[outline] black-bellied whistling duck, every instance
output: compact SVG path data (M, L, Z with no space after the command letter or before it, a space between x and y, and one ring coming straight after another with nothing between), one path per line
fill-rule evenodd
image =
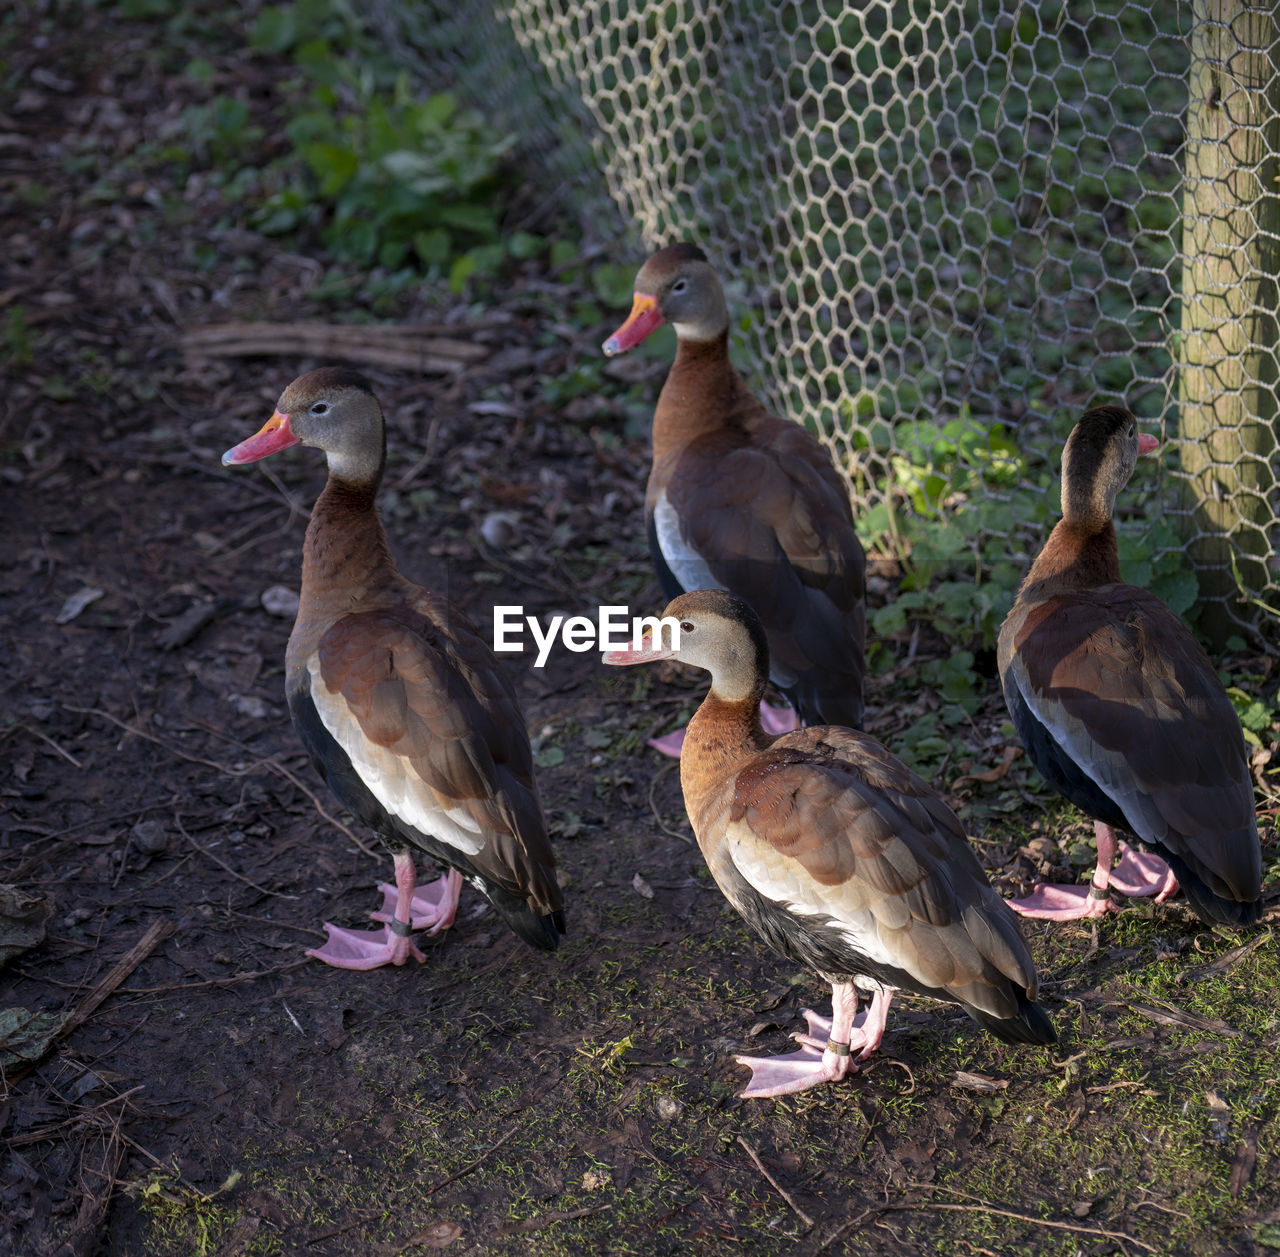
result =
M679 243L655 253L638 271L632 314L602 347L610 357L634 347L665 321L674 325L678 339L677 354L656 405L653 428L653 457L646 495L646 521L650 552L666 597L703 588L725 588L745 599L763 622L769 643L772 681L788 698L803 723L862 725L865 624L865 555L856 535L847 488L825 448L803 426L777 418L751 394L728 358L729 317L721 285L701 249ZM766 727L778 733L796 726L795 714L764 708ZM653 743L661 750L678 754L679 735Z
M1111 905L1108 889L1166 897L1181 886L1195 912L1206 922L1244 927L1259 919L1261 862L1253 789L1239 721L1209 659L1180 619L1150 592L1121 583L1113 515L1116 496L1131 478L1138 455L1156 449L1155 438L1138 432L1134 415L1119 406L1103 406L1085 412L1066 442L1062 472L1062 517L1026 577L999 634L998 661L1006 703L1029 756L1050 784L1094 820L1099 859L1089 887L1045 885L1013 905L1026 915L1056 920L1102 916ZM1128 832L1161 857L1133 852L1120 842L1117 831ZM1113 870L1117 851L1125 856Z
M955 816L938 795L871 737L843 727L810 727L774 737L763 732L757 710L768 676L768 645L759 617L739 598L716 589L681 595L662 614L679 622L679 647L648 637L636 649L608 652L605 662L623 665L672 658L711 672L711 690L687 727L680 772L685 805L705 859L723 894L762 939L790 960L815 970L833 985L833 1018L806 1011L810 1034L792 1036L804 1045L799 1052L772 1059L736 1058L753 1072L745 1097L780 1095L844 1077L852 1062L869 1056L881 1041L894 988L958 1003L973 1019L1006 1041L1047 1044L1056 1039L1052 1024L1036 1001L1037 975L1016 918L990 885ZM857 987L873 992L868 1012L857 1018Z
M295 725L317 768L341 803L373 829L394 854L395 886L383 885L382 930L368 933L325 925L329 942L308 954L341 968L363 969L426 959L410 938L414 929L438 931L452 924L463 879L485 894L516 933L535 947L553 951L564 928L561 894L533 773L529 738L515 692L482 637L449 601L404 579L391 557L375 500L385 463L385 418L367 382L353 371L328 367L300 376L284 392L262 430L223 455L224 465L248 464L299 443L325 451L330 475L306 530L299 611L286 651L286 693ZM449 873L433 885L416 890L415 847L445 866Z

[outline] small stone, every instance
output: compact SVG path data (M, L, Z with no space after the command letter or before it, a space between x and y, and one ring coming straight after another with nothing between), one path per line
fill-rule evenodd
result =
M260 596L261 605L268 614L282 618L292 618L296 616L300 599L297 591L281 585L275 585L264 590Z
M163 821L153 819L141 822L133 827L131 834L134 843L140 851L150 854L156 854L166 850L169 840L169 832Z
M518 518L509 512L491 512L485 516L480 527L481 535L487 544L496 549L508 549L514 544L518 536Z
M658 1118L665 1123L670 1123L676 1120L681 1114L684 1108L682 1102L670 1095L660 1095L656 1102L656 1109Z
M269 707L263 700L253 695L233 694L228 696L228 702L238 713L258 720L266 719L269 714Z

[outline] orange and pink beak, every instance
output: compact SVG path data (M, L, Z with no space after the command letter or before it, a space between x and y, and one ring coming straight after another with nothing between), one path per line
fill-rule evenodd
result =
M1138 433L1138 451L1139 455L1149 454L1155 451L1159 445L1157 438L1149 434L1143 433Z
M661 645L661 635L656 644L652 631L646 631L641 639L640 644L607 651L602 655L602 660L605 664L621 666L653 662L674 657L675 651L674 647Z
M300 439L292 432L289 415L276 410L262 428L254 435L224 453L221 460L224 466L242 465L260 460L299 443Z
M632 309L627 319L602 345L604 355L611 357L630 350L643 341L664 322L655 297L635 292Z

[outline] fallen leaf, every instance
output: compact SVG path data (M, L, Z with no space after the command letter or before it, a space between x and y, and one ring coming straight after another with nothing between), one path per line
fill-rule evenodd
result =
M0 1009L0 1067L38 1061L47 1051L67 1020L67 1013L32 1012L24 1007Z
M1002 760L999 765L991 769L979 772L972 772L958 778L952 783L952 789L957 790L963 785L974 783L991 784L1003 778L1008 772L1014 761L1022 752L1022 747L1014 745L1004 746Z
M1184 971L1180 976L1180 981L1193 982L1224 972L1253 951L1270 942L1274 936L1273 930L1268 929L1250 941L1228 951L1214 961L1202 966Z
M1254 1241L1273 1249L1280 1249L1280 1225L1272 1223L1263 1223L1256 1228L1253 1234Z
M632 882L632 886L635 891L643 897L647 899L654 899L654 893L653 888L641 874L637 872L634 876Z
M1212 1135L1215 1141L1219 1143L1225 1142L1229 1132L1230 1116L1230 1108L1226 1101L1216 1090L1211 1089L1205 1092L1205 1096L1210 1115L1210 1124Z
M47 921L54 911L54 903L47 897L29 892L12 885L0 885L0 965L39 944L45 937Z
M1250 1182L1257 1160L1257 1141L1259 1130L1258 1124L1251 1124L1243 1134L1242 1141L1232 1162L1229 1178L1229 1188L1232 1199L1236 1200L1243 1189Z
M1008 1080L995 1078L982 1074L957 1069L950 1085L966 1090L978 1092L997 1092L1008 1087Z
M1159 1007L1136 1004L1125 1005L1133 1012L1159 1023L1204 1031L1234 1038L1242 1038L1242 1033L1221 1020L1202 1017L1185 1011L1162 1000L1154 1000Z
M434 1250L443 1249L456 1240L462 1235L462 1228L456 1223L449 1221L440 1221L425 1229L410 1236L404 1246L405 1250L413 1245Z
M78 616L91 604L104 596L105 591L99 588L85 586L67 598L55 618L57 624L67 624Z

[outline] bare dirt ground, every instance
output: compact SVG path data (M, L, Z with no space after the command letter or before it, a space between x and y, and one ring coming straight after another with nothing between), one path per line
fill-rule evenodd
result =
M1280 1246L1275 1087L1280 1075L1273 926L1235 939L1207 934L1181 906L1134 907L1099 927L1032 931L1059 1049L1009 1049L951 1007L900 999L880 1058L846 1084L780 1102L741 1102L736 1051L782 1051L803 1007L830 994L763 951L719 897L691 840L673 768L641 744L694 705L694 678L617 672L559 649L544 670L513 656L566 886L570 936L555 957L525 949L472 892L423 966L359 976L305 960L323 919L361 923L390 862L344 820L303 757L283 705L281 668L289 621L263 607L264 590L296 587L302 533L323 469L303 450L248 471L223 471L218 454L259 427L288 379L322 359L299 352L238 359L183 354L183 332L236 320L325 320L307 296L321 268L251 232L219 228L216 195L197 180L176 191L139 177L108 186L111 167L181 103L181 85L150 72L147 29L77 9L69 22L33 5L7 24L0 106L0 211L9 243L0 290L6 375L0 468L0 878L48 933L0 969L0 1252L19 1254L677 1253L1264 1253ZM532 269L481 309L422 293L395 313L452 345L453 369L430 374L368 367L391 421L385 516L403 567L489 623L496 602L575 613L605 601L658 610L639 523L647 449L618 399L660 380L662 365L641 360L581 391L554 387L596 356L603 328L566 323L558 279ZM973 760L944 770L991 870L1007 889L1053 866L1088 827L1045 796L1007 745L994 686L973 728ZM870 727L886 741L939 698L912 681L927 634L873 685ZM245 60L242 87L252 95L264 75ZM0 913L0 940L20 932Z

